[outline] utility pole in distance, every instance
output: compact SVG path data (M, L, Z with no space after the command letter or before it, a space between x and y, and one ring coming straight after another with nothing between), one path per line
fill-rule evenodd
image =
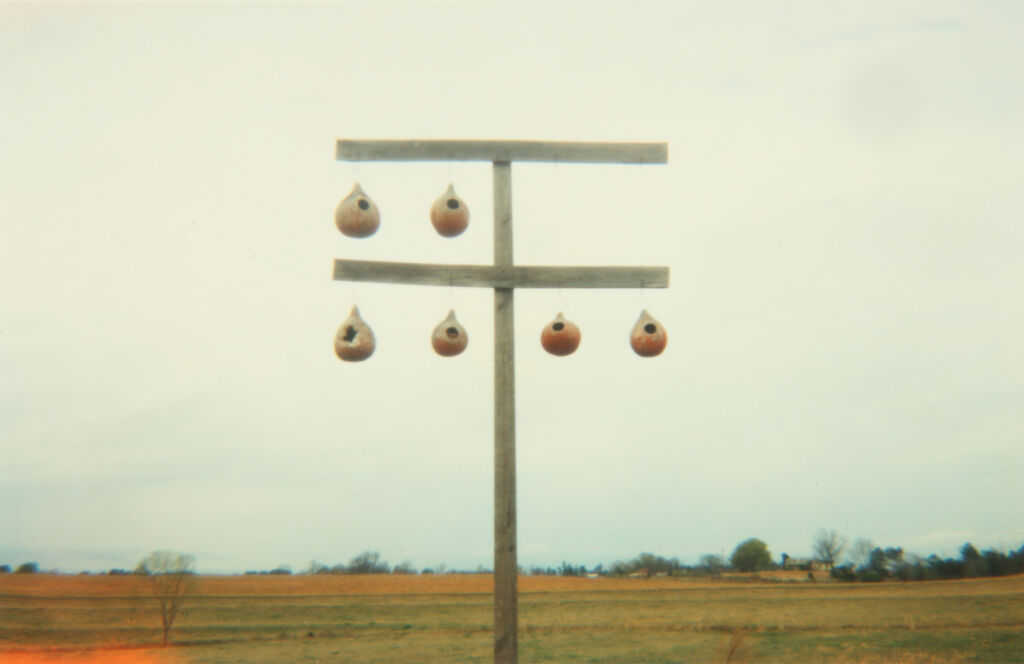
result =
M335 280L427 285L493 288L494 296L494 660L496 664L518 663L518 628L516 502L514 330L514 292L516 288L668 288L669 274L668 267L605 267L515 266L513 256L511 169L512 162L667 164L667 145L663 143L638 143L436 140L337 140L336 157L338 161L488 161L493 164L494 260L492 265L448 265L335 259L333 276Z

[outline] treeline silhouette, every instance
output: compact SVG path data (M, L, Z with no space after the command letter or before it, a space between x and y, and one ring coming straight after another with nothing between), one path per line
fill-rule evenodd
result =
M859 561L837 564L819 558L834 579L848 582L922 581L1004 576L1024 573L1024 545L1008 553L995 549L980 551L968 541L959 549L959 558L942 558L934 554L924 558L904 551L902 547L864 548L856 557ZM520 573L533 575L639 577L668 576L691 577L717 577L727 572L754 572L755 579L758 573L794 568L784 565L788 555L783 554L783 563L774 562L765 544L754 537L739 544L730 558L716 554L706 554L694 565L683 564L679 560L645 552L631 559L589 567L564 561L558 566L520 568ZM443 564L418 570L408 560L392 567L377 551L365 551L343 564L327 565L313 561L300 574L471 574L492 572L482 565L473 570L452 569ZM0 573L33 574L41 572L36 562L26 562L13 569L8 564L0 565ZM267 571L247 570L246 575L290 575L293 571L286 564ZM99 574L119 575L140 574L121 569L113 569ZM749 555L751 549L757 556L752 567ZM46 573L60 573L57 569Z
M960 548L960 558L941 558L934 554L926 558L905 554L902 547L874 548L866 562L860 565L849 564L837 566L832 569L832 576L840 580L849 581L875 582L890 579L906 581L940 580L985 577L993 577L1024 573L1024 546L1008 554L991 548L980 553L969 541Z

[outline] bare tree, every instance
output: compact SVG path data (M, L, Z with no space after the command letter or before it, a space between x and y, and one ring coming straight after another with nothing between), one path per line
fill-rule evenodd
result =
M716 577L721 576L722 571L726 566L726 562L723 555L716 554L705 554L701 556L699 565L709 576Z
M874 541L866 538L857 538L847 552L847 558L855 568L866 568L869 564L871 553L875 547Z
M834 530L825 530L823 527L816 535L812 548L817 558L824 563L830 571L833 567L835 562L841 555L847 546L847 542L846 538Z
M147 581L150 592L160 609L162 628L162 646L167 647L171 628L184 598L189 594L194 578L194 556L167 551L155 551L141 560L136 569L136 573L143 576Z

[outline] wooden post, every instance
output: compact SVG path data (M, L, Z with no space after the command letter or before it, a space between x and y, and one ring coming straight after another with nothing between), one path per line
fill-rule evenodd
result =
M514 313L514 288L496 287L494 291L494 453L495 457L494 494L494 582L495 592L494 615L494 660L496 664L515 664L518 660L517 624L518 620L517 591L517 574L515 424ZM499 268L513 266L513 252L511 182L511 163L495 161L493 165L494 232L494 265Z
M334 280L494 288L494 636L494 660L496 664L518 663L518 579L516 497L514 333L514 288L668 288L668 267L567 267L514 265L513 250L511 186L511 161L578 163L667 163L667 145L662 143L602 143L513 141L383 140L337 140L336 159L354 161L492 161L493 170L494 226L494 262L491 266L400 263L340 259L334 261Z

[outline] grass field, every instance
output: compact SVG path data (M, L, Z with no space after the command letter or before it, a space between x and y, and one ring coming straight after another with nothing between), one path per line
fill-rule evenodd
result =
M520 658L522 662L632 663L637 662L802 662L871 663L1024 662L1024 577L896 584L774 583L656 579L596 579L520 577ZM194 591L171 633L172 647L160 649L159 611L136 577L25 575L0 576L0 663L13 664L112 662L116 664L383 662L488 662L492 660L491 576L484 575L406 576L277 576L197 577Z

